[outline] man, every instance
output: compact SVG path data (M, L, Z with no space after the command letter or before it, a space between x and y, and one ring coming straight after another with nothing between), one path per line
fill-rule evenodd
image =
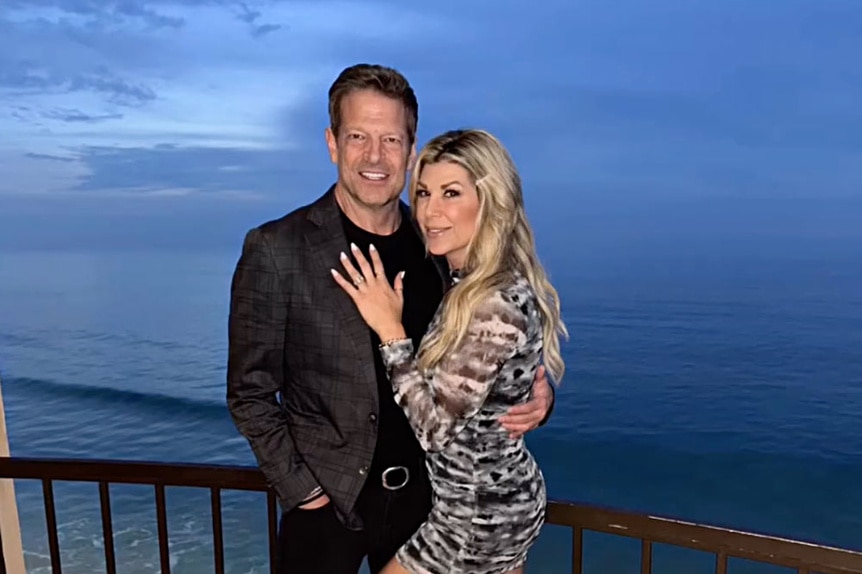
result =
M329 90L330 126L325 133L331 159L338 167L338 180L319 200L248 232L232 283L229 329L227 403L238 429L248 440L263 473L282 505L277 571L293 574L355 574L366 555L372 572L378 572L427 517L431 499L422 451L403 412L396 404L377 349L379 342L329 272L339 266L339 255L355 243L367 256L369 243L375 245L389 274L405 271L403 323L417 346L448 286L449 273L442 261L428 257L406 205L399 200L414 156L418 106L413 90L397 71L379 66L359 65L344 69ZM552 407L552 391L543 374L537 378L533 400L512 409L500 423L517 435L544 423Z

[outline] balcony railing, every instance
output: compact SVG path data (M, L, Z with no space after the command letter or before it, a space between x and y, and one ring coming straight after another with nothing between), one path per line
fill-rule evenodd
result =
M228 490L267 492L270 565L274 557L278 514L275 496L268 488L261 473L256 468L142 462L9 458L0 458L0 479L27 479L41 481L52 573L62 573L53 486L55 481L72 481L98 483L99 489L106 572L116 574L117 568L113 543L113 533L109 484L150 485L154 487L161 573L170 574L170 564L165 493L166 487L195 487L210 490L215 573L221 574L225 572L221 506L221 492ZM583 567L583 532L590 531L630 537L641 541L641 574L651 574L653 544L659 543L708 552L715 555L715 573L727 574L728 558L735 557L794 569L800 574L862 574L862 553L843 549L693 523L668 518L630 513L583 504L553 501L549 503L548 523L572 528L572 574L581 574ZM6 573L0 539L0 574Z

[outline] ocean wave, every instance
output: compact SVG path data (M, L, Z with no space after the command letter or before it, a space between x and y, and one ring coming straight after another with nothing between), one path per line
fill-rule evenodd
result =
M2 377L2 383L5 391L34 398L34 395L50 395L56 397L63 397L83 401L90 401L113 405L134 404L136 409L152 409L168 414L184 414L192 412L198 417L224 418L227 411L226 404L220 401L174 396L161 393L146 392L95 385L89 385L26 377Z

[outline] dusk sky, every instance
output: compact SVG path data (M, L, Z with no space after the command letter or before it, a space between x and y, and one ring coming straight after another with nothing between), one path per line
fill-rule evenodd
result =
M335 173L325 150L326 90L342 67L362 61L394 65L410 79L420 100L419 143L448 128L474 126L492 130L510 148L523 174L528 205L540 223L608 219L612 227L654 207L659 221L670 213L715 213L717 230L745 212L751 227L768 224L859 236L862 205L862 4L859 0L583 0L395 2L159 0L1 0L0 21L0 247L11 248L127 243L136 245L212 241L237 246L245 229L310 201L326 189Z

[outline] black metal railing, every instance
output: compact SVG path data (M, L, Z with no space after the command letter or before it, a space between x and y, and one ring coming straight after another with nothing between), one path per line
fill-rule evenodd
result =
M117 568L114 548L109 484L151 485L154 489L156 507L159 554L162 574L171 574L165 494L167 487L196 487L210 490L215 573L224 574L224 540L222 526L221 493L227 490L255 491L267 493L270 565L274 563L278 510L275 496L268 488L262 475L257 468L207 465L88 460L0 458L0 479L25 479L41 481L42 485L50 557L53 574L62 574L53 485L57 481L98 483L107 574L116 574ZM548 523L572 528L572 574L581 574L583 567L583 532L590 531L623 536L641 540L641 574L651 574L653 544L659 543L714 553L716 574L726 574L728 558L735 557L795 569L798 574L862 574L862 552L688 522L665 517L649 516L578 503L551 501L548 508ZM5 572L0 539L0 574Z

